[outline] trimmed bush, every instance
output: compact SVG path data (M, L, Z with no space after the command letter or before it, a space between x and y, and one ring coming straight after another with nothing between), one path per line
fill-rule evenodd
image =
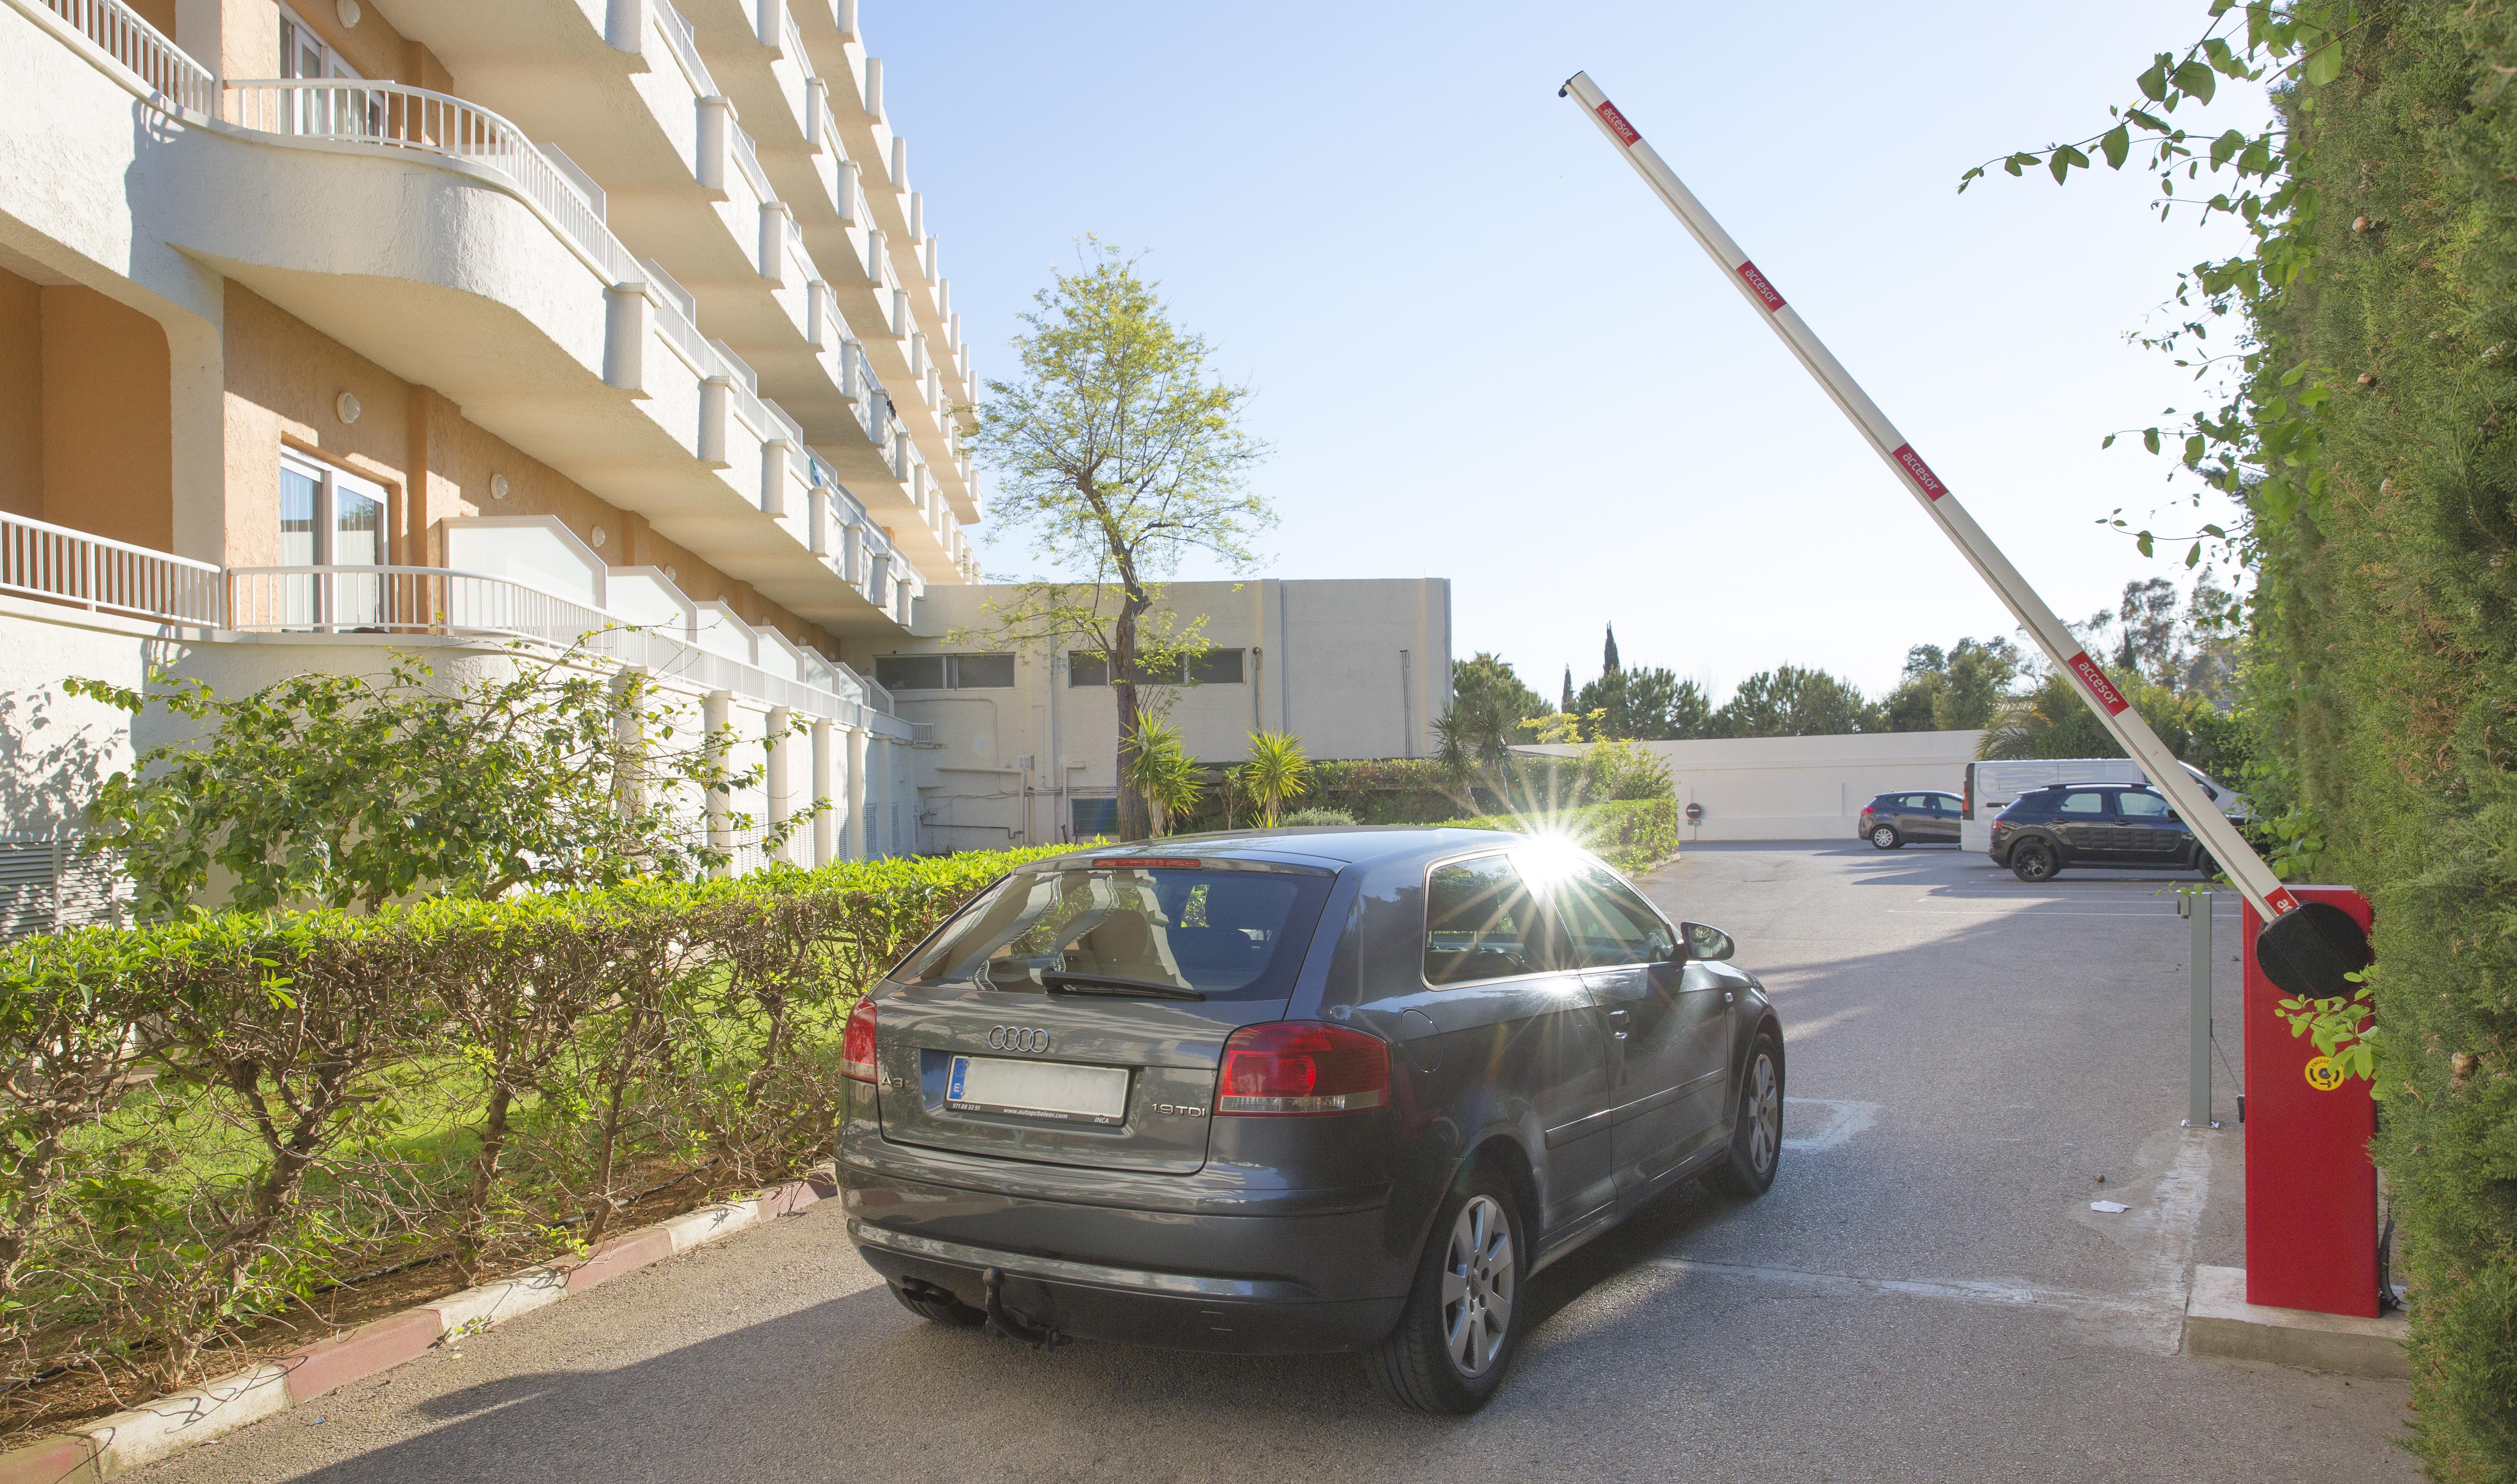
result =
M313 1301L343 1280L433 1256L451 1256L468 1277L593 1244L642 1198L752 1187L792 1173L830 1148L840 1095L837 1050L847 1009L886 963L1003 869L1067 846L762 872L727 882L636 881L602 891L490 901L444 899L373 912L217 913L133 930L98 928L22 942L0 954L0 1014L12 1097L0 1100L0 1328L12 1386L67 1367L95 1371L132 1393L174 1388L222 1368L249 1330L291 1325L322 1331ZM44 1420L22 1401L7 1420L20 1430Z

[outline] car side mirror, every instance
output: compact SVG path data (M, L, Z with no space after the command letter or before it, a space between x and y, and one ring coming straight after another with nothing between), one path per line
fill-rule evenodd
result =
M1700 959L1727 961L1735 955L1736 946L1731 937L1722 930L1702 923L1684 921L1679 924L1679 944L1673 961L1682 962Z

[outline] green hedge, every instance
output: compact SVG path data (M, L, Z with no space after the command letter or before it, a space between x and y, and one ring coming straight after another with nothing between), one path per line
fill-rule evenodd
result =
M2400 1271L2410 1282L2416 1444L2434 1477L2517 1480L2517 24L2503 8L2425 1L2376 9L2346 48L2343 74L2290 104L2310 206L2314 273L2265 324L2273 342L2265 383L2304 366L2304 384L2331 389L2315 419L2324 446L2301 475L2324 477L2320 495L2291 510L2257 510L2253 532L2262 549L2253 703L2275 722L2299 793L2327 841L2319 878L2358 884L2375 901L2381 1131L2374 1147L2400 1219Z
M1671 797L1619 800L1584 806L1558 814L1526 816L1504 813L1444 822L1460 827L1536 832L1561 832L1597 854L1619 871L1631 877L1678 855L1680 846L1677 804Z
M315 1302L341 1280L439 1254L476 1276L599 1240L637 1200L753 1186L791 1173L830 1146L840 1089L835 1062L845 1011L885 962L998 873L1058 848L772 871L716 883L639 882L604 892L486 902L446 899L363 916L336 912L213 914L137 930L93 929L17 944L0 954L0 1018L11 1096L0 1100L0 1338L6 1338L7 1430L42 1424L42 1402L18 1384L64 1368L101 1371L128 1395L182 1385L233 1361L240 1334L278 1323L322 1332Z

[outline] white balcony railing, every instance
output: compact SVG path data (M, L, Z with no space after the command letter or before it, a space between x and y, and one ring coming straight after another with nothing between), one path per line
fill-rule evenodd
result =
M172 41L119 0L42 0L46 7L150 88L169 106L203 114L211 113L217 93L216 78Z
M89 611L149 619L213 626L220 624L221 580L218 567L21 517L0 515L0 591L76 606Z
M807 716L911 738L912 726L890 715L890 696L843 665L832 666L835 689L827 689L687 644L667 634L628 624L602 611L509 579L450 570L405 567L293 567L234 570L227 574L232 629L253 631L441 636L522 641L562 648L573 646L700 688L726 691L766 705L788 707Z
M234 80L225 86L220 116L227 122L254 132L408 150L497 172L513 184L616 283L639 277L634 259L605 226L603 215L522 131L498 114L448 95L399 84L322 79Z

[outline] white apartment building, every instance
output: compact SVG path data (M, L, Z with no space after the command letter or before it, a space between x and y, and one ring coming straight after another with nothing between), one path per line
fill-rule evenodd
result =
M1165 587L1160 608L1185 618L1203 615L1207 649L1162 693L1188 752L1205 763L1229 764L1246 758L1249 734L1261 729L1296 734L1312 759L1424 757L1436 749L1432 724L1450 705L1452 638L1447 578L1177 582ZM933 850L1085 839L1114 828L1118 788L1116 695L1089 641L1021 647L989 640L1018 594L1012 586L937 587L920 606L917 632L875 651L873 672L895 696L900 715L923 723L930 733L916 784L922 839Z
M768 782L736 806L768 820L820 800L832 806L789 854L814 862L919 849L918 725L868 674L934 627L925 611L977 576L964 531L983 513L954 410L972 402L972 374L933 230L849 0L0 0L0 835L45 841L72 826L89 783L132 755L123 718L58 691L68 674L136 682L162 660L235 690L304 668L379 667L389 648L421 648L454 670L515 639L563 644L611 620L642 626L605 641L752 740ZM811 737L770 745L801 717Z

